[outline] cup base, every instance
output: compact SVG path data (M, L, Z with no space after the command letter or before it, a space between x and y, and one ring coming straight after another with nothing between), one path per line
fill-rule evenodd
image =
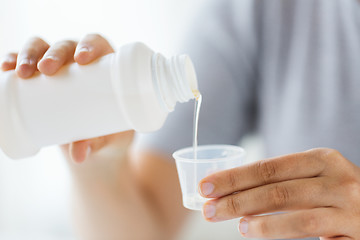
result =
M202 197L198 194L194 194L192 195L183 196L183 203L184 207L188 208L189 209L194 210L201 211L205 202L210 200Z

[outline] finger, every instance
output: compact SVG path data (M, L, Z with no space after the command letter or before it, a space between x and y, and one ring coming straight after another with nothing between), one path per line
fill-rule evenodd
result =
M352 238L348 237L335 237L330 239L339 240L352 240Z
M324 237L347 236L348 226L351 222L349 222L348 218L344 218L339 209L331 208L318 208L314 209L280 214L261 216L256 216L246 217L240 220L239 230L242 235L247 238L285 239L290 238Z
M1 61L1 69L4 71L12 70L15 69L16 65L17 55L17 53L8 53Z
M320 238L320 240L350 240L353 238L346 237L340 236L342 237L336 237L326 238L328 237L324 238Z
M317 149L315 150L292 154L264 160L247 165L215 173L201 180L199 184L199 191L202 196L213 198L224 196L234 192L248 189L267 184L283 181L304 178L314 177L319 175L324 171L326 164L324 160L328 155L331 150L327 149Z
M73 61L73 57L77 43L74 41L66 40L68 41L62 41L55 44L48 49L42 58L38 63L38 67L39 71L47 75L52 75L56 73L63 65L69 62Z
M223 221L248 215L254 215L275 212L295 210L317 208L315 207L333 206L333 203L344 201L337 194L333 194L334 191L329 191L329 188L324 177L320 178L301 179L266 185L240 192L217 199L206 202L203 207L203 214L206 220L213 222Z
M49 47L49 46L45 41L41 39L36 37L31 39L27 42L23 48L19 53L17 59L16 71L19 77L24 78L28 78L32 76L37 69L36 65L38 61L43 55Z
M337 240L352 240L352 238L348 237L335 237L330 239Z
M120 146L129 146L134 135L134 131L130 130L132 131L127 131L110 135L80 141L74 142L68 145L62 145L63 150L69 149L69 154L71 159L75 162L80 163L84 162L87 158L105 148L107 149L107 154L114 153L117 155L121 156L123 150L129 148Z
M121 150L122 146L128 146L130 143L134 135L134 131L130 130L131 131L120 132L122 133L117 133L105 136L95 138L91 139L90 145L92 152L97 152L105 147L109 148L113 148L116 150Z
M90 143L88 140L82 140L84 141L79 141L71 143L69 148L70 154L71 159L75 162L80 163L86 160L86 159L90 153L91 152Z
M79 43L76 49L74 57L75 61L80 64L87 64L96 59L107 54L114 52L113 48L111 46L107 40L98 34L90 34L86 36L79 42Z

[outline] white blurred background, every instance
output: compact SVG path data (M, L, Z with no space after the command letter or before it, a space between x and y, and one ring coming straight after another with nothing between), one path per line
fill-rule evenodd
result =
M144 42L152 48L168 56L176 53L175 48L181 38L188 21L205 0L130 0L63 0L59 1L45 0L2 0L0 11L0 56L10 51L17 51L29 37L36 36L42 37L50 43L67 38L79 39L87 33L97 32L107 37L116 48L127 42L138 41ZM54 146L43 150L35 157L18 161L9 160L0 152L0 239L9 240L73 240L70 216L70 190L71 184L65 163ZM191 240L196 239L240 239L237 230L237 221L213 224L204 222L199 213L195 213L182 234L181 239ZM260 157L256 141L251 138L245 145L251 158L256 159Z

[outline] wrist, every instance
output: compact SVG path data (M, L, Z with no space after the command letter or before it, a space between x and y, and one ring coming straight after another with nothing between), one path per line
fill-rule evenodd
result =
M78 183L90 185L94 183L93 182L106 184L107 183L114 183L114 181L118 181L119 176L123 174L122 172L127 171L129 167L127 163L128 163L129 153L128 155L129 149L127 148L117 148L108 146L110 147L105 147L95 152L90 152L87 157L86 161L82 163L75 163L71 158L68 149L62 147L62 151L66 160L68 163L73 180Z

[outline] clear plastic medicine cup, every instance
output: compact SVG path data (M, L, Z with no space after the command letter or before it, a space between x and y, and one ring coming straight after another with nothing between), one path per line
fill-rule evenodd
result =
M201 179L215 172L216 172L241 166L244 162L245 158L245 150L241 147L229 145L205 145L197 147L197 159L194 159L194 152L192 147L187 148L176 151L173 155L176 162L177 169L181 187L183 198L183 203L184 207L194 210L201 210L203 205L208 199L201 197L198 191L198 185Z

